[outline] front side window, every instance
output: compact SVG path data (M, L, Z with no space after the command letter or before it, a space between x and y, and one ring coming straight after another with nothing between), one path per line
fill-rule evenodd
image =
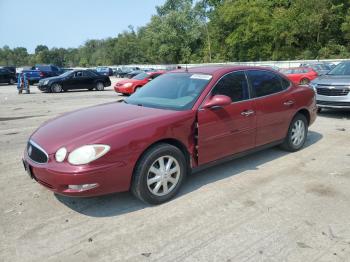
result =
M249 99L248 85L247 82L246 77L244 72L234 72L229 74L228 74L221 78L214 88L212 92L212 95L225 95L231 98L232 101L235 102Z
M246 72L248 73L247 74L252 87L253 93L254 93L256 97L260 97L269 95L282 91L283 89L280 76L274 73L267 71L254 70L250 70Z

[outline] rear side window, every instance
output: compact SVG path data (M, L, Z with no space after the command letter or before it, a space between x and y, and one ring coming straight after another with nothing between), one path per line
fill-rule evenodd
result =
M83 71L83 76L94 77L95 75L90 71Z
M291 84L290 83L289 81L282 77L281 78L282 84L282 88L285 89L289 88Z
M247 71L247 74L252 87L254 93L256 97L260 97L270 95L279 92L283 90L282 84L280 76L274 73L267 71L253 70L249 70L251 71Z
M212 95L225 95L231 98L233 102L235 102L249 99L248 85L247 82L246 77L244 72L234 72L229 74L228 74L221 78L214 88L212 92Z

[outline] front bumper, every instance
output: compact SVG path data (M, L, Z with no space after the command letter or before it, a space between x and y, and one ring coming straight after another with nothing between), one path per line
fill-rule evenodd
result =
M99 166L91 166L87 165L83 166L73 166L67 163L56 163L50 155L48 163L43 164L39 164L31 160L25 152L22 160L26 171L29 176L48 189L58 194L69 196L89 197L94 196L103 195L111 193L129 191L130 186L132 171L128 165L123 162L118 162L111 164L107 164ZM96 187L82 191L70 189L68 185L83 185L86 184L96 184Z
M39 90L45 92L50 91L50 86L48 85L44 85L39 82L38 86L37 86Z
M132 94L133 92L133 86L129 87L118 86L114 86L114 88L115 92L125 94Z
M345 109L350 108L350 88L347 86L332 86L318 85L316 88L317 93L316 98L317 102L317 106L321 108L343 108Z
M333 108L346 109L350 108L350 95L344 96L325 96L317 94L316 99L317 106L321 108Z

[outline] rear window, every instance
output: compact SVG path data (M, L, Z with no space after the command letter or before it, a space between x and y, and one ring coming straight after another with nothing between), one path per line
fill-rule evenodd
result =
M252 70L248 70L247 73L249 79L254 93L256 97L261 97L273 94L281 91L285 88L282 87L281 77L278 75L274 73L268 71Z

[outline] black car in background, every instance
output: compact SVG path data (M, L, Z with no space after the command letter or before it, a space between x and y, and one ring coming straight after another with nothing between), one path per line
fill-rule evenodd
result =
M140 70L140 68L138 67L122 67L115 71L114 75L119 78L123 78L127 77L127 75L131 72L136 70Z
M141 73L143 73L146 71L142 70L134 70L126 74L126 77L130 79Z
M108 76L101 75L91 70L75 70L69 71L60 75L61 76L52 77L40 80L38 86L39 90L46 92L60 93L60 92L69 90L80 89L86 89L91 90L95 89L99 91L103 91L105 87L110 86L111 82Z
M15 84L17 80L16 75L16 73L12 72L5 68L0 68L0 83Z

